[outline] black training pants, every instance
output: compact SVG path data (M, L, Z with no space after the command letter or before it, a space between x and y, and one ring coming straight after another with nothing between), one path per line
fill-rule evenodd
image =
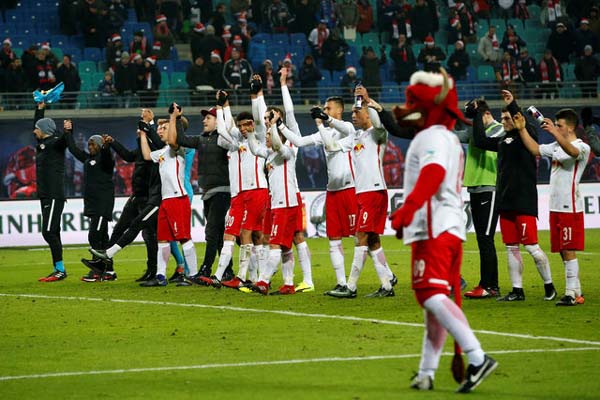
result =
M203 202L204 208L203 212L206 220L205 233L206 246L202 268L211 270L218 251L219 255L223 244L223 237L225 229L225 218L230 205L231 200L230 193L226 192L217 192L211 197Z
M491 192L470 193L470 202L472 214L480 256L480 281L479 286L486 288L498 288L498 262L494 240L495 233L498 220L498 213L495 209L495 205L496 191Z
M90 217L90 223L88 233L88 241L90 245L93 249L105 250L108 246L109 239L108 234L108 219L105 217L95 215Z
M64 207L65 199L43 198L40 201L42 213L42 235L44 239L48 244L50 248L52 256L53 264L63 260L61 236L60 237L62 214Z

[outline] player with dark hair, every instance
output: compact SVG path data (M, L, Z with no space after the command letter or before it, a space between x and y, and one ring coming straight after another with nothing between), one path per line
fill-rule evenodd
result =
M557 140L553 143L540 145L529 135L523 115L519 113L515 115L514 120L515 126L518 130L525 147L535 156L552 157L552 171L550 179L550 228L551 252L559 252L564 263L566 275L566 289L565 294L555 305L560 306L571 306L584 303L579 278L579 267L576 252L584 250L584 238L585 234L584 223L583 200L578 185L588 160L590 152L590 146L577 137L575 130L578 123L577 113L572 109L561 109L555 115L555 122L548 118L544 119L542 128L549 133Z
M550 301L556 297L556 291L552 281L551 271L548 258L538 244L537 229L538 202L537 193L536 162L535 158L524 145L518 131L514 124L512 117L521 111L510 91L503 90L501 94L507 107L502 110L501 119L506 134L501 137L486 137L482 119L474 119L473 137L475 146L482 149L498 152L497 181L497 208L500 218L500 225L503 241L507 249L509 274L512 284L512 290L503 297L499 297L497 301L525 301L522 279L523 263L519 247L521 243L534 260L537 269L544 283L545 294L543 300ZM537 136L534 126L526 124L525 128L536 142Z
M49 118L44 118L45 108L45 103L41 102L37 104L35 111L33 133L37 141L36 152L36 168L37 196L40 200L42 215L42 236L49 246L52 254L53 270L48 276L39 278L39 282L52 282L65 279L67 275L63 262L62 245L60 233L62 212L64 208L65 198L64 187L65 153L67 146L65 134L59 135L54 121Z

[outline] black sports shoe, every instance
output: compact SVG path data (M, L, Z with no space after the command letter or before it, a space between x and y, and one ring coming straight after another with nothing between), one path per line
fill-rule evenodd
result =
M327 295L338 298L354 298L358 295L356 290L351 290L346 286L342 286L340 289L328 291L326 294Z
M334 291L338 291L345 287L343 286L345 285L337 284L333 289L326 291L322 294L327 295L329 295L329 292Z
M557 293L553 284L554 283L549 283L551 284L544 284L545 294L545 295L543 299L546 301L551 301L555 299L557 295Z
M99 250L91 248L88 248L89 252L94 256L101 259L106 260L110 259L111 258L107 255L106 250Z
M396 275L394 273L393 276L391 280L390 281L391 286L393 287L397 284L398 280Z
M93 259L91 260L83 258L82 257L81 261L83 264L93 272L95 272L102 273L105 269L105 265L103 260L99 259Z
M229 281L235 278L235 274L234 274L232 269L228 267L224 272L222 276L221 281Z
M175 272L173 274L168 280L169 283L176 283L185 281L185 275L182 269L177 268Z
M210 277L212 273L211 268L205 265L204 265L200 268L199 273L200 276Z
M392 288L388 290L382 287L380 287L377 291L367 295L365 297L369 298L390 297L394 297L395 295L394 289Z
M102 272L95 271L90 269L89 273L81 277L81 281L88 282L97 282L101 281L102 276Z
M576 299L568 295L564 295L560 300L555 303L557 307L558 306L573 306L577 305Z
M142 287L154 287L167 286L168 282L164 276L160 275L156 275L156 277L147 281L140 283L141 288Z
M433 379L429 376L424 376L420 377L417 372L412 378L410 386L410 388L418 390L432 390L434 389L433 384Z
M479 366L469 365L466 372L466 376L465 380L457 390L458 393L468 393L472 391L488 376L497 368L498 362L492 358L485 354L484 362Z
M155 270L153 270L147 269L141 277L136 279L136 282L144 282L155 278L156 273Z
M112 271L105 271L102 275L101 277L101 281L115 281L117 280L117 276L116 272Z
M502 297L499 297L495 300L500 301L504 301L508 302L517 301L524 301L525 299L524 291L521 289L512 288L514 289L506 295Z

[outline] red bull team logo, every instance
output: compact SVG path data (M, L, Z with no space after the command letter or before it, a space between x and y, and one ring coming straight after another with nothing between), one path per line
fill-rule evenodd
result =
M365 149L365 147L362 143L358 143L353 147L353 151L357 154L358 154Z
M247 149L244 145L240 145L239 148L239 152L242 153L247 151Z

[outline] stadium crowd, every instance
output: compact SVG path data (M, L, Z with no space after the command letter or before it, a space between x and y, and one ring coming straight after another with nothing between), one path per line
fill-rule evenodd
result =
M351 98L354 82L360 79L378 100L379 87L390 83L405 84L415 70L431 71L443 65L457 81L496 80L501 87L536 97L559 97L561 85L567 80L580 81L581 97L597 97L597 80L600 76L599 51L600 22L598 6L592 1L514 1L468 0L463 2L427 0L408 1L328 0L304 0L285 2L281 0L244 1L238 0L215 5L206 1L134 1L132 5L122 0L87 0L82 2L60 1L58 7L60 19L45 35L24 35L16 52L10 34L4 39L0 56L0 92L23 93L37 89L46 90L63 81L66 91L74 93L63 103L76 107L78 91L96 91L97 107L127 107L138 95L144 107L156 106L160 90L183 87L192 91L191 104L209 103L208 90L225 89L232 91L247 90L253 73L259 73L264 79L267 95L277 86L279 70L287 68L288 87L312 90L323 84L347 87L346 96ZM169 69L160 62L176 59L175 43L189 43L191 56L177 67L186 77L176 85L170 84ZM89 83L80 77L83 71L89 71L89 61L93 61L92 71L102 75L97 81ZM4 24L22 23L23 14L11 14L10 8L3 13ZM64 43L51 43L55 33L64 39ZM6 107L19 103L9 98ZM43 7L53 8L49 3L41 2ZM85 49L99 50L94 55Z

